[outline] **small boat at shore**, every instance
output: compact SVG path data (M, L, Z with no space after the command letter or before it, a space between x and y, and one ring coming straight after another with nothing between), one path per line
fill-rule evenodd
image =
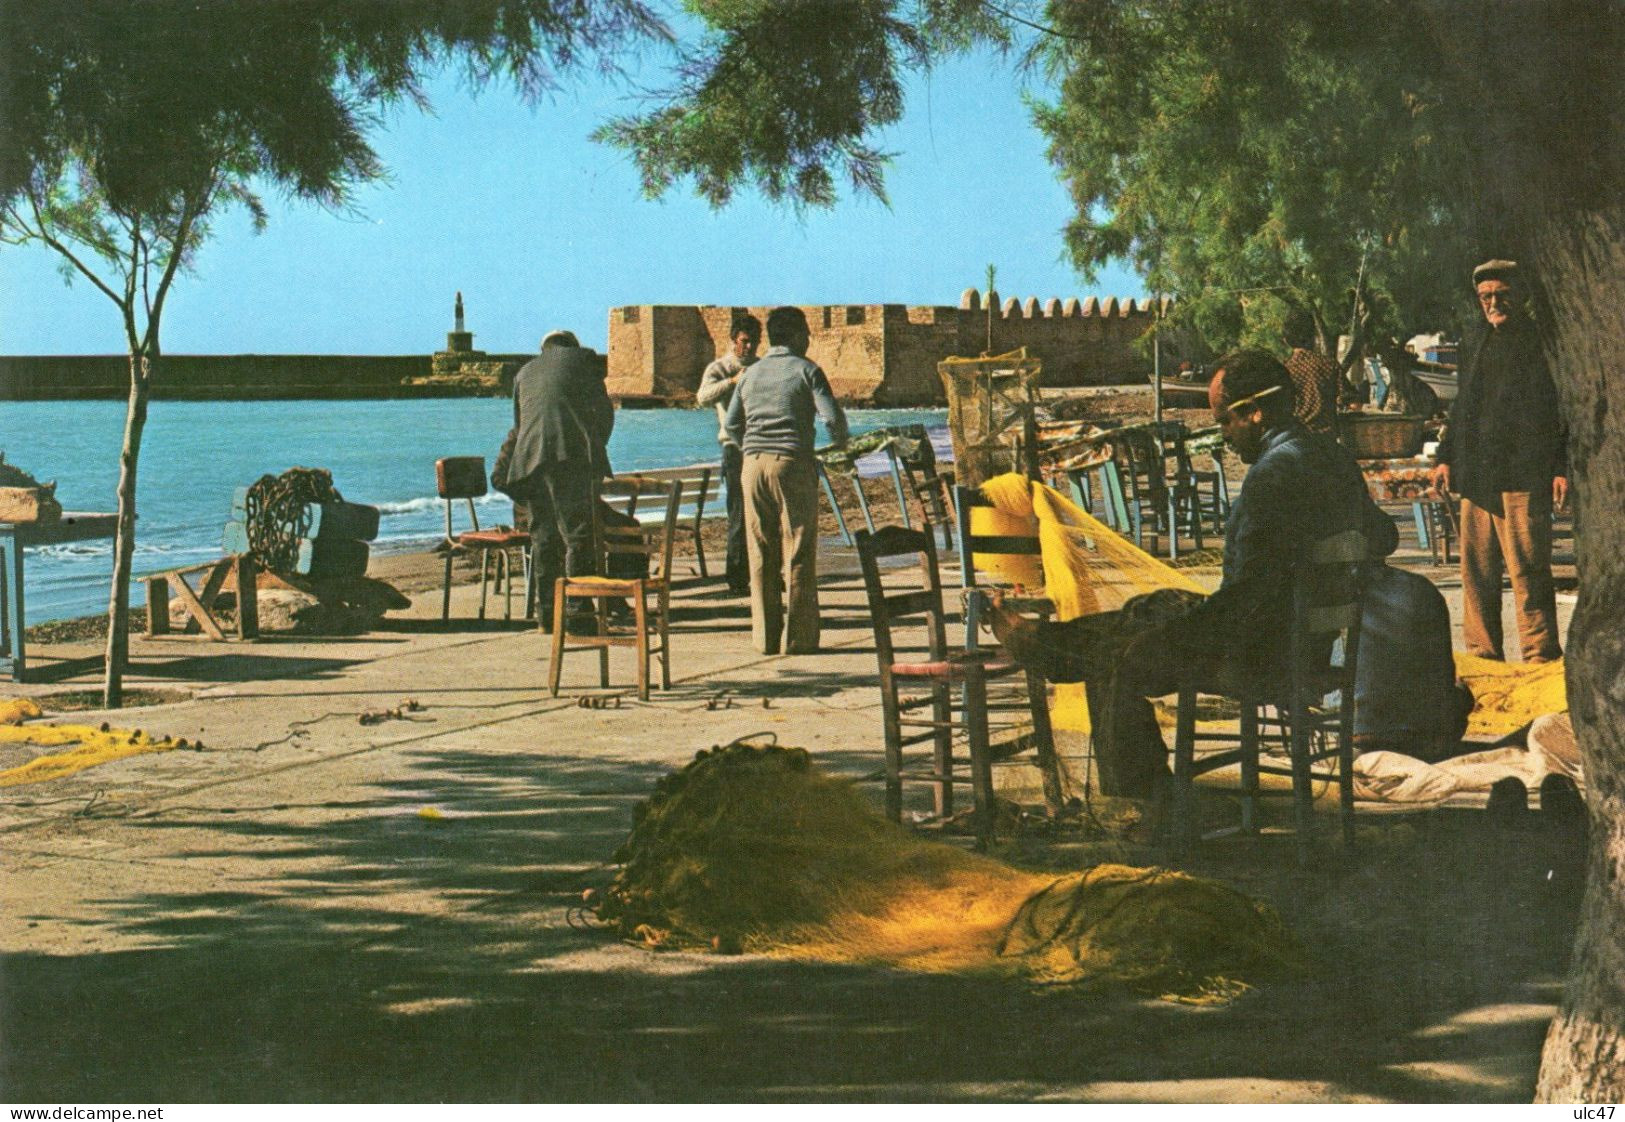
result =
M1413 362L1412 370L1416 377L1432 389L1440 401L1453 401L1457 395L1458 371L1455 364L1418 359Z
M1208 387L1206 381L1187 381L1174 378L1165 378L1162 383L1160 396L1162 405L1169 408L1206 408L1208 404Z

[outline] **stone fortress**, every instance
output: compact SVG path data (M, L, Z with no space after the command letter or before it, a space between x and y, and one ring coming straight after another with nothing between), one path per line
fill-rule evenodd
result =
M1071 387L1142 381L1151 369L1149 351L1143 343L1155 320L1153 301L1109 298L1000 300L994 291L985 306L977 289L966 289L957 307L878 304L803 306L813 333L808 356L825 370L838 397L845 401L887 406L940 405L944 394L935 366L943 357L1006 353L1023 346L1043 361L1045 387ZM619 400L676 403L692 399L705 366L729 346L729 327L736 312L749 312L765 323L768 307L631 305L610 309L608 332L608 390ZM1165 340L1164 361L1171 357Z
M812 332L809 356L827 371L837 396L850 403L895 406L941 405L945 396L935 366L944 357L1004 353L1024 346L1043 361L1046 388L1142 382L1152 367L1146 340L1155 318L1151 300L1003 300L967 289L958 307L879 304L804 306ZM383 356L327 355L164 355L153 393L156 398L235 400L492 396L508 394L515 371L534 354L495 354L478 350L465 323L460 292L444 349L431 354ZM691 405L705 366L730 346L729 331L734 313L746 310L765 322L768 307L634 305L610 309L606 383L613 398L628 406ZM121 398L128 393L128 359L121 355L0 356L0 401ZM1163 341L1164 371L1179 358L1171 331Z

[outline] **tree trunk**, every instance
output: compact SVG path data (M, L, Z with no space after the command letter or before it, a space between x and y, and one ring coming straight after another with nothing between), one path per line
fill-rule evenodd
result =
M1561 1008L1546 1041L1536 1095L1543 1102L1617 1102L1625 1097L1625 302L1625 202L1619 186L1625 179L1625 51L1621 41L1625 7L1616 0L1553 0L1540 4L1485 3L1480 0L1422 0L1460 104L1473 107L1476 176L1485 256L1515 253L1543 312L1543 332L1569 430L1570 475L1574 486L1579 597L1567 640L1567 696L1583 764L1590 823L1587 885L1572 965Z
M121 708L123 699L123 677L128 658L129 602L135 538L137 469L142 437L147 417L148 396L153 363L150 354L137 350L130 354L130 386L117 492L117 521L114 545L114 564L109 605L104 688L104 707Z
M1544 1102L1616 1102L1625 1097L1625 687L1625 415L1625 319L1618 297L1625 285L1625 210L1617 209L1567 221L1540 223L1533 247L1539 257L1553 319L1556 366L1565 402L1576 496L1576 547L1580 596L1568 636L1567 675L1569 706L1582 756L1590 817L1589 867L1579 935L1562 1006L1546 1040L1536 1098Z

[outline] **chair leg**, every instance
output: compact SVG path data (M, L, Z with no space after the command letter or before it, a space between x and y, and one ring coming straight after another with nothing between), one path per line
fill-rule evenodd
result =
M638 690L640 700L649 701L649 643L650 637L648 629L647 608L643 581L638 581L636 587L633 608L636 645L635 649Z
M491 567L491 551L483 548L480 552L480 602L477 618L481 621L485 621L487 606L488 576Z
M1300 866L1309 866L1312 857L1314 816L1310 753L1310 733L1305 705L1298 698L1294 698L1291 711L1288 715L1290 726L1291 756L1297 856Z
M1353 761L1354 763L1353 705L1345 687L1344 696L1340 696L1340 710L1337 723L1339 780L1340 814L1345 850L1352 851L1355 845Z
M1189 686L1180 688L1178 695L1174 759L1174 782L1173 821L1168 826L1174 854L1183 857L1197 836L1194 782L1194 766L1195 722L1197 691Z
M504 621L512 621L512 570L510 550L503 548L498 553L497 565L504 595Z
M549 688L552 696L558 696L560 686L565 635L565 580L561 578L555 581L553 597L554 606L551 656L549 668Z
M887 817L894 822L900 821L902 805L901 776L902 756L899 699L894 681L883 678L881 685L882 694L885 766L885 804Z
M596 634L600 639L609 635L608 603L606 598L596 597L592 601L595 610ZM600 688L608 689L610 682L609 672L610 652L608 644L603 644L598 647L600 674Z
M1241 824L1244 832L1255 833L1257 829L1256 814L1259 791L1259 709L1257 704L1247 699L1241 699L1240 762L1242 788L1241 805Z
M933 807L938 819L945 819L952 815L954 809L952 705L951 686L945 682L937 682L932 684L932 713L936 726L933 737L933 770L936 777L933 781Z
M661 688L668 691L671 687L669 652L669 583L664 583L661 588L658 596L657 607L658 616L656 622L660 642Z
M988 721L986 681L980 664L970 663L966 669L964 688L964 719L968 737L974 799L974 820L978 848L985 849L995 840L996 820L996 806L992 783Z
M449 621L449 604L451 593L453 562L453 554L451 550L451 544L448 540L444 563L444 573L442 611L442 621Z

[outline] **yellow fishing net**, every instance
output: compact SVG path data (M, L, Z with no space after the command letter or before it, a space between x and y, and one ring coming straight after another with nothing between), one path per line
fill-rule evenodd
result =
M1501 737L1520 729L1541 715L1568 711L1563 659L1541 664L1514 664L1473 656L1459 651L1455 653L1456 673L1473 694L1474 708L1469 718L1468 735Z
M742 950L805 961L878 964L925 972L964 972L999 975L1034 983L1121 987L1182 1001L1213 1002L1233 996L1252 983L1297 970L1303 951L1272 910L1224 885L1166 870L1107 865L1063 876L1030 872L915 835L879 817L849 784L818 774L805 750L735 745L706 753L658 783L654 796L635 810L633 832L615 856L624 865L599 903L599 917L646 944Z
M184 743L167 737L154 739L141 731L71 724L24 725L17 722L42 716L40 708L29 699L0 700L0 744L24 744L47 748L63 747L67 750L38 756L20 765L0 770L0 787L9 787L57 779L97 765L136 755L172 750Z
M1116 610L1134 596L1168 587L1202 593L1208 591L1183 572L1145 552L1054 489L1013 472L987 480L980 489L993 506L970 509L973 535L1038 536L1041 556L975 554L973 562L978 570L993 574L1023 589L1039 589L1055 605L1056 617L1063 621L1102 611ZM1051 715L1056 729L1089 732L1089 717L1082 684L1057 684Z

